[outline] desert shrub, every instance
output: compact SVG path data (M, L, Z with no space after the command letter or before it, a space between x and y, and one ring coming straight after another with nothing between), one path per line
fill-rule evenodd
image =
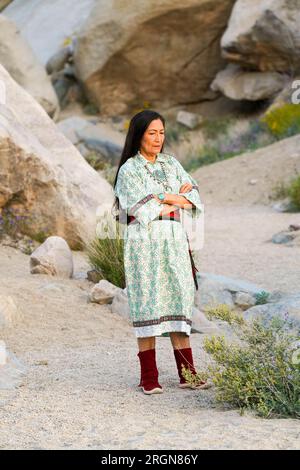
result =
M249 129L233 137L229 135L230 126L235 122L235 119L226 117L221 119L205 120L202 125L203 134L207 138L206 143L192 154L188 155L186 169L188 171L193 171L202 166L220 161L251 151L267 146L277 141L300 133L300 106L288 103L280 107L275 108L269 111L260 119L252 119L249 124Z
M102 170L106 169L109 165L109 163L103 160L103 157L98 153L94 151L92 151L88 153L85 158L88 163L97 171L98 170Z
M212 357L212 362L205 371L199 372L199 377L206 380L211 380L215 386L216 392L215 396L217 401L232 407L239 407L241 414L246 409L253 410L260 416L265 418L284 417L300 418L300 342L299 331L286 314L285 318L277 317L268 320L256 319L249 321L235 323L234 328L239 340L233 344L227 341L224 336L218 336L206 337L204 341L204 349ZM189 376L185 374L187 381Z
M202 128L204 136L208 139L214 140L215 139L221 135L226 135L228 132L229 127L236 121L236 118L226 116L221 118L215 119L205 119L202 124Z
M8 207L4 207L0 216L0 237L6 234L12 237L12 238L16 238L19 233L24 231L24 229L26 226L25 220L29 217L25 215L20 215L18 211Z
M219 150L216 146L212 145L204 145L203 147L199 148L200 149L192 154L194 155L189 155L187 159L187 163L184 168L189 172L193 171L202 166L214 163L221 160L225 159L225 156L221 154ZM234 155L229 155L232 156Z
M300 176L299 176L292 180L292 181L288 187L287 190L288 195L290 198L293 206L298 210L300 210Z
M187 171L193 171L202 166L224 160L246 152L252 151L270 144L276 140L268 131L267 127L262 123L257 120L251 120L248 130L234 137L227 136L225 133L221 139L217 139L214 141L209 141L197 151L188 157Z
M256 119L250 121L248 129L235 137L230 139L225 140L221 141L220 150L223 153L236 153L240 154L247 151L252 151L274 142L274 140L269 134L265 125Z
M275 200L279 199L283 199L288 197L288 185L285 183L281 181L279 181L274 185L272 190L271 199Z
M269 130L277 139L281 139L287 137L300 133L300 106L291 103L287 103L282 106L271 109L261 120L261 122L266 124Z
M165 136L165 145L170 146L175 143L175 144L179 142L182 137L183 137L190 132L190 129L184 125L176 121L170 120L170 121L166 123Z
M31 227L36 218L34 214L25 214L19 210L11 207L4 207L0 216L0 239L5 235L9 235L12 239L16 240L21 238L25 235L30 235L31 239L36 241L42 243L51 235L50 231L47 227L37 232L32 233ZM25 242L28 245L26 250L27 254L31 254L34 248L30 239L26 239Z
M114 221L108 218L103 221L102 228L104 234L106 231L107 237L97 235L92 241L85 245L85 248L91 268L96 270L101 275L101 279L105 279L117 286L121 288L125 288L124 253L124 240L122 234L122 230L119 223L114 223Z
M178 126L175 125L171 126L169 124L166 134L166 144L170 144L174 142L178 142L179 140L179 132Z
M268 299L270 295L269 293L263 290L264 291L262 291L258 293L254 294L255 300L256 298L256 303L254 304L259 305L264 304L268 302Z
M244 319L241 315L236 313L231 307L226 304L219 304L219 305L212 307L208 306L204 308L206 315L209 319L218 319L224 321L225 321L230 324L232 324L236 323L240 324L244 323Z

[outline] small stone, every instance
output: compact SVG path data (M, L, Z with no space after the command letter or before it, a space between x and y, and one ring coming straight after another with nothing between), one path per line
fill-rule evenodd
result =
M285 212L289 210L290 210L291 206L291 202L289 198L285 198L285 199L274 204L272 206L273 209L278 212Z
M300 224L290 224L289 226L289 230L294 231L300 230Z
M34 364L37 365L48 365L48 361L46 360L38 360L37 362L36 360Z
M181 124L189 128L190 129L195 129L202 122L203 118L200 116L196 114L185 111L179 111L177 115L176 121Z
M255 305L256 304L256 300L253 295L250 294L245 292L237 292L234 300L235 304L239 306L241 309L245 310Z
M280 233L274 235L271 240L273 243L280 244L284 244L292 241L294 238L293 236L289 234L284 232L280 232Z
M101 304L111 304L116 293L121 289L104 279L102 279L93 287L89 295L89 298L90 302L95 302Z
M87 272L87 279L90 281L95 283L96 284L102 279L102 275L97 271L94 269Z
M50 236L37 248L34 251L30 256L30 270L31 274L45 274L54 276L56 275L70 278L73 274L73 260L72 253L68 244L63 237L55 236Z

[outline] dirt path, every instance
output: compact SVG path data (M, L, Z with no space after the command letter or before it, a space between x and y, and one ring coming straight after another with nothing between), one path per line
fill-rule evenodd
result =
M157 338L157 358L161 383L165 389L163 395L145 396L138 390L139 369L136 344L131 327L123 320L110 312L110 307L87 303L87 294L92 284L82 279L64 279L29 274L29 257L13 248L0 246L0 293L12 295L25 317L14 328L0 333L9 348L29 368L23 386L13 391L0 391L0 448L23 449L183 449L299 449L300 435L300 422L292 419L265 420L248 413L241 417L237 410L219 409L214 403L212 390L201 391L183 390L177 388L177 375L169 338ZM201 271L222 274L251 281L267 288L297 291L299 283L300 249L265 243L271 235L296 221L294 214L278 214L263 206L241 207L206 206L205 245L200 254ZM201 347L205 335L193 334L191 340L196 365L200 366L207 358ZM86 260L81 253L74 253L76 274L87 270ZM48 365L37 365L39 361L47 361Z
M275 244L269 241L273 235L283 230L288 230L289 224L300 224L300 213L278 213L270 207L256 204L252 205L245 205L229 204L225 206L206 204L204 222L204 248L196 254L197 266L200 271L208 272L245 280L255 283L268 290L278 289L283 291L296 293L300 291L300 246L288 246L284 244Z

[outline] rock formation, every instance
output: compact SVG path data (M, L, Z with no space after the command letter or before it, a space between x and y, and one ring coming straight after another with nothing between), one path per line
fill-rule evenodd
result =
M50 235L55 235L63 237L72 249L81 247L87 241L95 236L96 220L96 212L98 208L107 204L109 209L113 202L113 192L110 184L105 180L89 165L72 144L58 129L56 125L36 101L13 80L4 68L0 65L0 83L4 83L6 96L4 102L0 103L0 208L7 207L18 209L21 214L27 216L26 233L33 236L41 232Z

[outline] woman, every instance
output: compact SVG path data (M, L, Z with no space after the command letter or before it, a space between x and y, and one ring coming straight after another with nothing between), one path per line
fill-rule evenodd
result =
M165 120L159 113L149 110L143 110L135 115L131 120L114 185L115 203L119 210L125 211L124 254L124 265L130 316L138 342L141 375L140 386L145 394L162 393L163 389L159 383L155 355L155 336L169 336L172 343L180 381L179 386L183 388L191 387L182 376L182 364L196 375L189 338L191 331L195 283L197 288L195 268L189 247L188 240L180 219L180 209L192 211L192 216L197 217L202 210L197 183L186 172L176 158L163 152L165 136ZM208 388L207 382L201 382L197 388Z

